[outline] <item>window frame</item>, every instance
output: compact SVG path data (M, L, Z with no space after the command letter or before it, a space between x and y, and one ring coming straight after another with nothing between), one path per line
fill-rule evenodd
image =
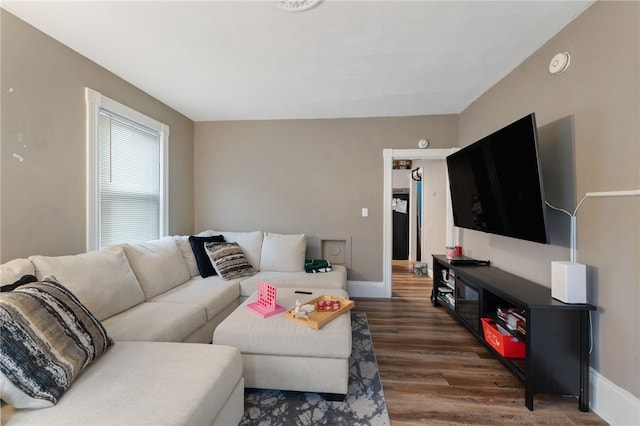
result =
M112 114L120 116L132 122L158 132L160 145L160 189L159 230L158 234L160 238L168 235L169 203L169 167L168 162L169 126L147 116L129 107L111 99L86 86L85 90L86 112L86 143L87 161L86 192L87 196L86 205L86 245L87 251L101 249L100 234L101 213L100 206L99 163L99 153L98 118L101 110L105 110Z

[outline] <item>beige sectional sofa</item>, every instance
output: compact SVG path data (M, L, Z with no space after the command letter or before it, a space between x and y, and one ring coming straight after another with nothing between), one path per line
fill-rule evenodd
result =
M227 242L237 242L258 273L226 282L218 276L201 277L188 236L175 236L138 244L123 244L72 256L33 256L8 262L0 267L2 285L13 282L24 275L35 274L39 280L50 274L72 292L102 324L116 344L83 372L54 407L35 410L17 410L3 403L2 424L87 424L94 423L129 424L237 424L243 414L244 382L239 351L235 348L210 344L215 327L255 290L259 279L280 287L346 289L346 269L336 264L331 272L314 274L305 273L303 268L306 248L306 236L255 232L219 232L207 230L197 236L223 235Z

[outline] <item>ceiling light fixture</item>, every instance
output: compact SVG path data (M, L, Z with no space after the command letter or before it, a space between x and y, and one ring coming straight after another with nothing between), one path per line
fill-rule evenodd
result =
M286 11L297 12L305 11L315 7L323 1L321 0L271 0L274 5L279 8Z

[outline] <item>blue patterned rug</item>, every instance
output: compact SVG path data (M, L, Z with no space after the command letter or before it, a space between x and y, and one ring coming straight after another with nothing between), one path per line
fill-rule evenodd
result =
M257 390L253 389L245 391L245 413L240 425L244 426L309 425L367 425L378 426L391 425L378 371L377 363L369 329L366 314L362 313L351 313L352 329L352 350L350 362L348 393L344 401L328 401L316 393L294 392L271 390Z

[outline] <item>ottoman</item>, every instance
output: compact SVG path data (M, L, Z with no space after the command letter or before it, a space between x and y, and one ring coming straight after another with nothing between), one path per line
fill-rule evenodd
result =
M258 293L254 292L215 329L213 337L213 344L233 346L240 350L242 359L245 387L323 393L328 397L338 397L346 395L348 386L349 359L351 354L352 340L351 320L349 312L341 315L318 330L305 326L285 318L283 313L267 318L263 318L245 306L256 301ZM294 308L297 298L303 304L323 294L348 297L346 291L334 289L305 288L301 290L313 294L296 294L294 288L278 288L277 293L277 303L288 310Z

